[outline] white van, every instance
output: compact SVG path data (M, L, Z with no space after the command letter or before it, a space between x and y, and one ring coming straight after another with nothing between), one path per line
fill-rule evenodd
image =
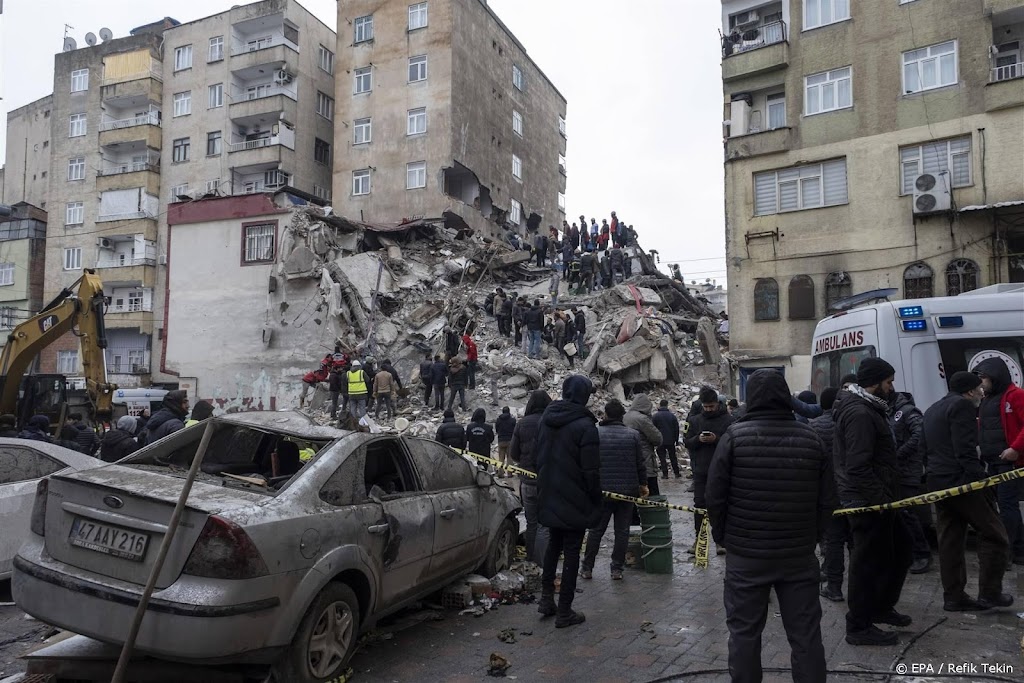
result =
M140 416L147 409L151 415L161 408L164 397L168 392L167 390L151 388L137 388L135 389L117 389L112 399L114 421L121 416L128 415L136 417Z
M882 357L896 369L895 388L912 393L916 404L922 411L948 393L947 378L957 371L971 370L985 358L997 356L1005 360L1015 384L1024 386L1024 283L994 285L952 297L939 297L879 303L837 313L819 322L813 336L811 389L819 395L828 386L838 387L842 377L855 372L861 360L867 357Z

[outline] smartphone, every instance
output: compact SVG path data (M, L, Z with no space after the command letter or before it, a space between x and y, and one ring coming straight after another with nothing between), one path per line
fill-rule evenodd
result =
M702 431L700 435L703 436L709 436L713 435L713 432L709 431Z

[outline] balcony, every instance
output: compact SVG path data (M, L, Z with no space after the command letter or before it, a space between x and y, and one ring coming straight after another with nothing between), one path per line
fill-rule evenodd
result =
M144 187L145 192L151 195L159 195L160 185L160 173L159 156L146 161L137 161L121 163L113 162L105 162L97 172L97 190L101 192Z
M1009 78L992 81L985 86L985 105L986 111L994 111L1024 106L1024 74L1013 78ZM1018 74L1022 64L1017 64L1012 66L1018 67ZM1007 67L998 67L1003 70Z
M280 136L277 135L268 137L249 140L233 143L228 143L227 147L229 153L247 150L254 150L283 144Z
M788 67L789 53L789 45L787 41L787 28L785 22L777 21L740 33L734 33L722 38L723 69L723 80L727 82L739 78L757 75Z
M1024 62L1017 62L1017 63L1000 66L993 68L990 74L990 82L993 83L1015 79L1024 78Z
M102 100L104 104L116 106L121 103L136 100L142 100L155 103L163 102L163 86L160 73L155 69L130 75L103 79L100 91Z
M726 157L728 161L784 152L791 148L791 128L787 127L779 128L732 137L726 140Z
M255 96L248 96L244 94L237 97L233 96L229 108L229 114L232 119L245 119L261 118L278 121L283 113L284 120L294 122L298 119L296 97L294 89L288 90L279 86L272 86L272 93Z
M135 375L145 375L150 373L148 360L142 363L137 363L127 356L114 355L116 351L108 349L108 359L106 365L107 373L112 374ZM110 360L114 358L119 360Z
M156 283L156 260L149 258L138 258L126 260L133 265L118 264L109 256L101 256L96 265L97 271L105 286L108 290L117 287L142 287L153 288ZM108 250L100 249L101 253Z
M148 125L160 126L161 118L159 111L150 111L145 114L128 118L103 121L100 125L100 132L119 129L130 128L135 126Z

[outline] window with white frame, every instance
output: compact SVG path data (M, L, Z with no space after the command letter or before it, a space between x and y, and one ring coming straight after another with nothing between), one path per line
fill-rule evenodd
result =
M355 94L369 93L372 89L372 67L365 67L354 70L354 90Z
M766 102L768 129L773 130L786 126L786 102L784 93L774 93L766 96Z
M850 0L805 0L804 7L804 30L810 29L850 19Z
M317 114L328 120L332 120L334 111L334 99L322 92L318 90L316 100L316 110Z
M954 40L903 53L903 93L910 94L956 84L958 80L958 65L957 42Z
M85 159L82 157L69 159L68 166L68 180L71 181L83 180L85 177Z
M331 191L329 188L325 188L318 185L314 184L313 189L313 194L317 197L329 201L331 200Z
M5 329L13 329L16 320L15 316L16 310L12 307L4 307L0 309L0 328Z
M372 118L355 119L353 126L354 135L353 144L357 145L370 143L372 139Z
M852 71L850 66L842 68L810 75L805 77L805 112L808 116L852 107Z
M426 133L427 129L427 121L426 108L419 108L408 111L407 124L407 135L417 135Z
M558 207L560 211L565 212L566 206L566 202L564 193L558 192Z
M206 181L205 186L205 194L215 194L219 192L220 184L221 183L220 178L214 178Z
M558 123L559 133L564 137L568 136L567 135L566 121L565 116L559 115L558 119Z
M71 93L80 92L88 90L89 84L89 69L80 69L71 72Z
M411 162L407 164L407 189L417 189L426 187L426 161L418 161L416 162Z
M170 194L170 198L171 202L182 201L180 198L189 198L189 185L187 182L171 187Z
M191 68L192 66L192 45L185 45L175 49L174 54L174 71L178 71Z
M191 114L191 91L184 91L186 92L175 93L173 96L173 116L176 117Z
M80 113L70 115L69 137L85 136L87 132L87 118L85 113Z
M318 64L320 69L330 74L334 73L335 54L323 45L319 45L318 60Z
M56 369L58 374L72 375L78 372L78 350L57 350L57 365Z
M373 16L369 15L355 19L354 24L354 43L360 43L372 40L374 35L373 30Z
M916 178L925 173L937 175L948 173L947 186L953 188L964 187L972 184L971 164L971 136L962 137L900 148L901 180L901 194L913 194Z
M408 9L408 30L412 31L417 29L424 28L428 25L428 2L421 2L410 5Z
M514 133L520 137L523 137L523 120L522 116L519 112L514 110L512 116L512 126Z
M208 86L208 108L215 108L222 107L224 103L224 88L223 83L219 83Z
M245 246L243 262L248 263L270 262L274 260L276 225L272 224L245 225L243 229Z
M144 310L144 302L145 298L144 291L140 289L141 290L132 290L128 292L127 299L127 312L140 312Z
M72 248L65 248L63 251L63 266L64 270L78 270L82 268L82 247L74 247Z
M66 219L65 226L80 225L84 223L84 203L79 201L77 202L70 202L66 204Z
M353 183L352 188L352 194L356 196L367 195L370 193L371 186L369 169L354 170L352 176Z
M566 158L562 153L558 153L558 160L559 170L563 175L567 173L567 169Z
M839 205L848 203L847 171L846 158L754 174L755 204L755 215L768 215L792 211Z
M211 156L220 155L222 152L222 131L214 131L208 132L207 139L207 148L206 152L207 156Z
M219 61L224 59L224 36L216 36L209 39L208 62L212 62Z
M517 155L513 154L512 157L512 174L517 180L521 180L522 176L522 164L521 160Z
M521 203L514 199L511 199L511 208L509 214L508 221L514 225L520 225L522 218L522 207Z
M14 277L15 263L0 263L0 286L8 286L14 284Z
M408 79L409 83L423 81L427 79L427 55L417 55L409 58L408 71Z
M518 65L513 64L512 69L512 78L513 84L518 90L523 91L523 75L522 71Z

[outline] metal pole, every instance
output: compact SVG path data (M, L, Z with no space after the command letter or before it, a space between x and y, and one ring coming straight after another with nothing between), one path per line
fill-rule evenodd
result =
M384 267L384 261L378 257L379 264L376 282L371 301L371 318L365 346L369 355L375 355L376 350L375 337L375 325L377 305L380 284Z
M207 423L200 443L189 470L178 500L169 522L167 531L162 541L147 582L134 615L132 623L122 649L111 683L123 683L145 612L155 587L156 582L180 522L185 505L201 463L204 457L213 433L215 421L211 419Z

